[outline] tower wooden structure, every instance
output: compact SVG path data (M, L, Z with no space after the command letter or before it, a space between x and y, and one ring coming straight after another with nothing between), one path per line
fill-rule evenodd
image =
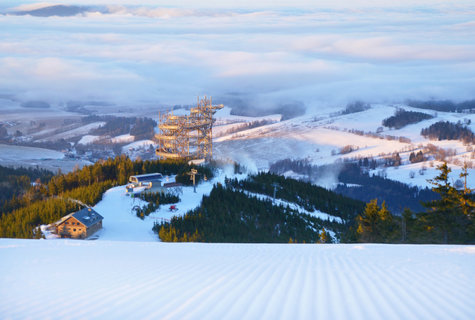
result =
M213 116L217 110L222 109L224 105L212 105L212 99L205 96L203 99L198 98L197 106L190 109L190 114L181 116L175 115L171 112L161 115L159 121L159 133L155 136L158 143L158 147L155 154L161 159L204 159L209 160L212 156L212 127L215 120Z

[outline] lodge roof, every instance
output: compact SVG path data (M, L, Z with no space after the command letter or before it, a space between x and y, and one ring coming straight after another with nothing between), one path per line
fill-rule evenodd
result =
M163 178L162 174L158 173L150 173L152 174L148 174L136 175L129 177L132 178L136 178L138 182L153 181L159 180L163 179Z
M57 223L56 221L56 225L59 225L71 217L73 217L77 219L80 223L84 224L87 228L95 224L104 219L101 215L91 208L84 208L76 212L67 215L62 218Z

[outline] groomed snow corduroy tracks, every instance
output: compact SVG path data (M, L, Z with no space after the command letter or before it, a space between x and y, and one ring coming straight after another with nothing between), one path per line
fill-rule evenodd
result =
M475 246L354 245L302 245L160 243L56 240L46 241L2 239L0 243L0 319L279 319L475 319Z

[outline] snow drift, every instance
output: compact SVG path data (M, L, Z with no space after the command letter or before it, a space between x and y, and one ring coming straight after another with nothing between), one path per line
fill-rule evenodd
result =
M211 244L61 240L51 241L0 239L0 318L7 319L209 319L475 319L475 246L354 245L287 245Z

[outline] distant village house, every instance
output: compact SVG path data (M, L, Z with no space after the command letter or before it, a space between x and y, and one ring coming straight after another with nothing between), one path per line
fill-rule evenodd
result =
M89 237L102 228L102 223L103 217L98 213L91 208L85 208L81 210L70 214L65 216L60 220L55 223L56 234L63 238L70 238L83 239Z

